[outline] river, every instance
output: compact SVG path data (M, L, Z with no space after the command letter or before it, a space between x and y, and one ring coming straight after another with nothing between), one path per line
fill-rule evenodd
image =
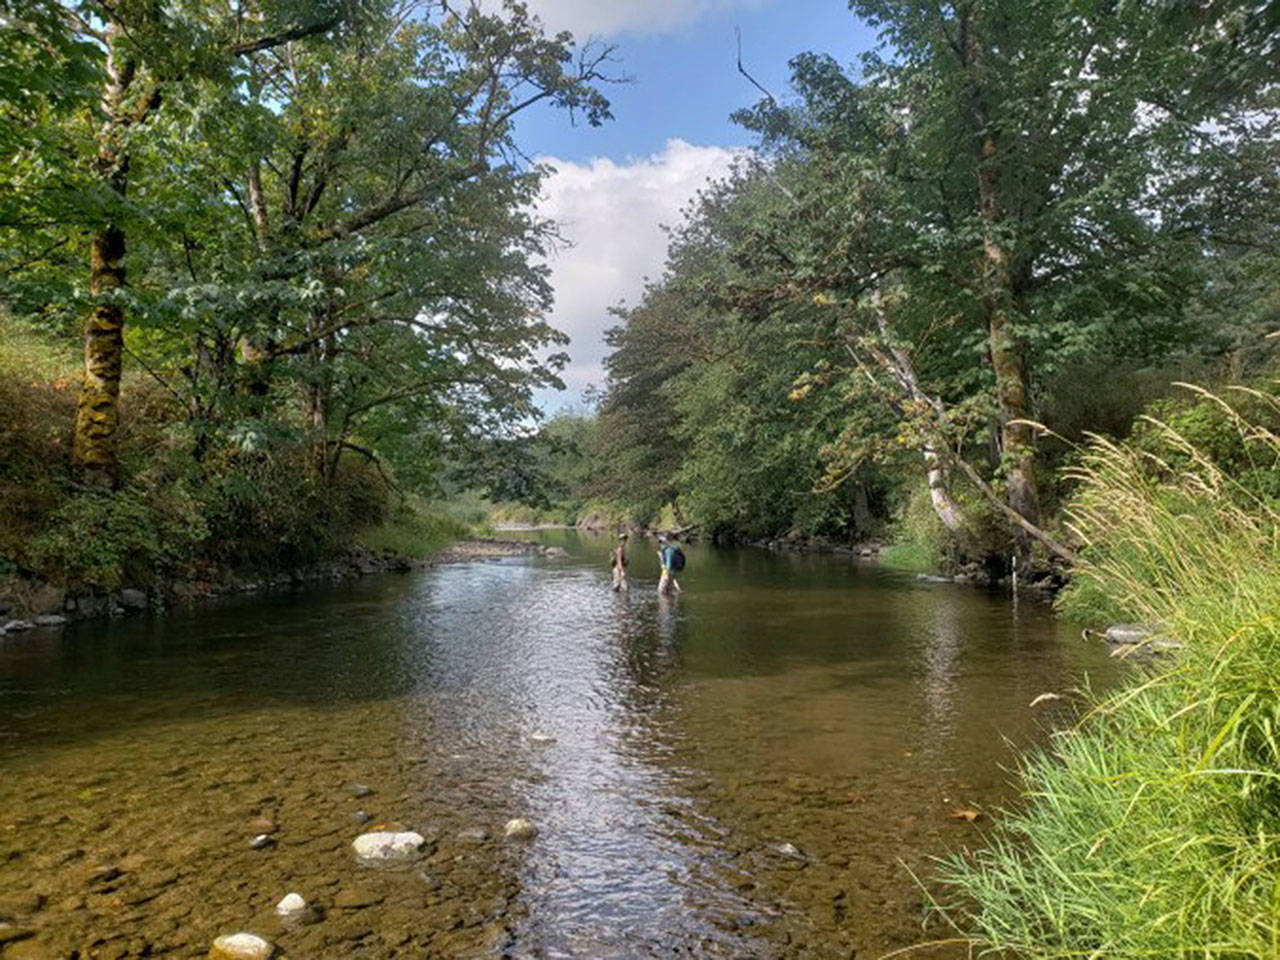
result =
M736 958L868 958L949 933L921 916L934 858L977 844L1015 794L1008 769L1022 748L1071 719L1066 700L1030 706L1036 696L1109 680L1116 666L1041 604L959 585L928 583L848 557L692 546L678 599L659 600L651 542L636 544L628 595L608 590L608 542L566 530L528 534L565 547L570 555L471 562L107 623L87 623L0 639L0 918L32 933L0 957L202 957L217 935L246 929L267 936L287 957ZM421 861L393 869L360 867L349 848L355 835L382 824L418 830L431 842ZM274 903L293 890L320 909L319 922L288 926L274 917ZM524 816L540 829L533 841L504 841L503 823ZM937 946L912 957L964 957L964 949Z

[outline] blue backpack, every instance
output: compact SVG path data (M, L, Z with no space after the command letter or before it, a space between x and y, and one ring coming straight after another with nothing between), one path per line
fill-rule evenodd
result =
M668 569L672 572L678 572L683 570L686 564L686 558L680 547L675 545L669 545L665 548L666 564Z

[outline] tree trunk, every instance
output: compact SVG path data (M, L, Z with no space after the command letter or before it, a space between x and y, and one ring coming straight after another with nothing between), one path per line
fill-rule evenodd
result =
M983 46L976 33L977 25L967 16L961 20L961 50L969 80L971 106L975 137L979 208L983 229L981 290L988 331L988 342L995 379L1001 431L1000 441L1007 482L1007 503L1032 525L1038 525L1040 513L1035 466L1034 431L1026 422L1029 415L1029 393L1021 344L1015 326L1015 302L1010 261L1001 234L1008 218L1001 199L998 136L991 118L983 76ZM1026 557L1030 543L1020 526L1014 526L1021 554Z
M126 237L122 226L110 222L97 228L91 238L90 291L95 302L86 320L84 347L84 375L74 424L72 458L74 470L85 480L116 485L121 478L115 437L120 423L119 398L123 359L124 309L119 303L105 302L125 284ZM118 203L123 205L128 179L129 157L122 140L130 119L124 102L135 77L136 66L130 59L118 57L115 41L120 32L113 28L108 46L103 104L107 116L99 133L95 168ZM145 102L137 119L144 117L151 107Z
M922 452L926 467L927 483L934 512L949 532L958 534L964 531L964 518L959 506L951 495L944 468L944 464L931 443L925 443Z
M1006 471L1007 499L1010 506L1033 524L1038 524L1040 515L1035 466L1034 432L1029 423L1029 393L1021 345L1016 335L1013 317L1013 292L1008 258L997 236L1004 215L999 198L998 172L995 164L996 146L994 136L988 131L983 136L978 175L981 210L985 230L983 244L983 290L987 316L990 355L995 378L1000 420L1000 446Z
M682 511L678 501L678 494L672 493L670 498L670 502L672 509L673 517L678 527L682 529L688 526L685 516Z
M874 522L870 508L866 482L859 478L854 491L853 516L854 533L860 538L867 536L870 532Z
M897 380L913 402L924 404L933 410L940 426L946 422L940 402L926 393L921 386L910 353L896 345L889 323L882 290L876 288L870 294L878 329L888 354L875 348L871 351L877 362ZM965 526L963 511L951 493L944 462L938 453L935 442L926 439L922 446L922 454L926 467L927 482L933 509L940 520L949 531L956 534L963 533Z
M118 402L122 369L124 310L118 303L99 302L93 306L86 323L84 349L84 378L78 401L73 443L73 463L86 479L104 480L113 485L119 482L119 465L116 450L116 435L120 418ZM90 289L94 298L101 298L122 287L125 280L125 237L122 230L107 226L92 237Z

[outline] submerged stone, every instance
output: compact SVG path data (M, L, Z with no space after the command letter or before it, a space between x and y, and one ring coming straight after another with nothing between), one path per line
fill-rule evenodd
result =
M789 842L784 842L770 846L770 851L776 855L788 859L798 861L807 861L808 858L793 844Z
M504 836L511 840L529 840L535 838L538 833L538 828L529 820L522 818L514 818L507 822L504 829Z
M34 935L33 931L27 928L18 926L0 921L0 946L28 938Z
M267 960L275 954L273 945L255 934L242 932L219 937L215 940L208 954L208 960Z
M290 892L275 907L275 914L286 919L292 919L307 913L308 906L304 898L296 892Z
M360 835L352 843L355 854L363 860L375 861L402 860L416 858L426 845L425 838L416 832L406 831L404 832L373 832Z

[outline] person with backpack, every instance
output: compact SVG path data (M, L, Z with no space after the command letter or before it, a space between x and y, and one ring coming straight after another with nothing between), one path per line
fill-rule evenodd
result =
M663 534L659 538L660 546L658 552L661 569L658 591L660 595L669 596L680 592L681 588L674 575L685 567L685 556L673 537Z

